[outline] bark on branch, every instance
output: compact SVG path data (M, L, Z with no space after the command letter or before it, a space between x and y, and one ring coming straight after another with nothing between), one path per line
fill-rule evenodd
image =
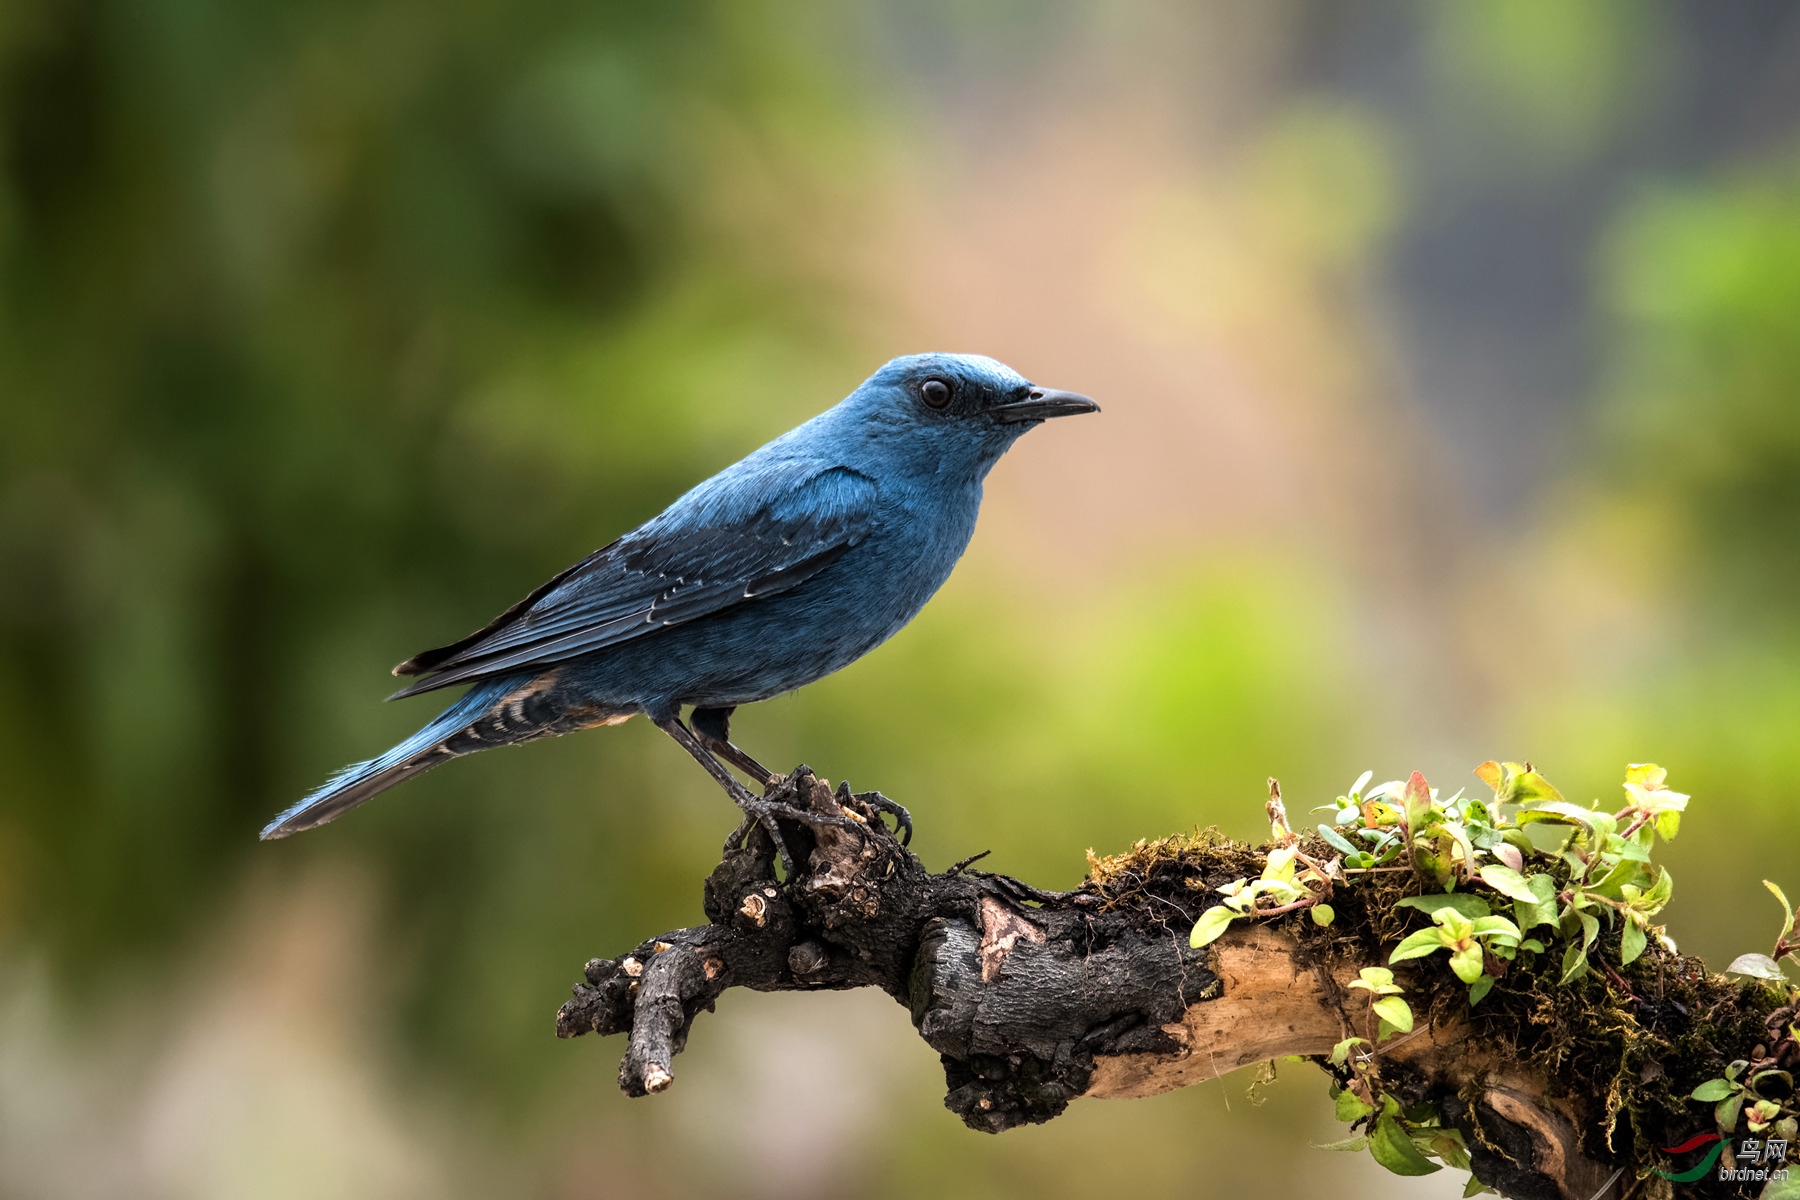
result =
M1391 905L1403 884L1393 875L1339 888L1335 927L1319 930L1302 913L1232 930L1206 949L1189 949L1186 933L1218 884L1255 870L1256 849L1203 839L1139 846L1072 893L1046 893L1005 876L960 868L933 875L882 824L878 809L841 786L835 793L802 766L781 787L786 800L867 822L860 830L781 826L804 873L778 882L772 845L760 830L721 861L704 885L706 924L662 934L615 958L594 958L557 1017L558 1036L628 1033L620 1086L633 1097L666 1089L694 1018L730 986L767 991L879 987L906 1007L920 1036L941 1055L949 1089L944 1103L972 1128L990 1133L1055 1118L1075 1099L1144 1097L1286 1055L1323 1058L1346 1035L1372 1035L1366 994L1346 988L1361 967L1382 964L1400 929ZM1431 1103L1465 1136L1476 1176L1506 1196L1537 1200L1669 1195L1645 1148L1675 1145L1708 1127L1710 1107L1685 1104L1685 1093L1735 1058L1800 1059L1781 1017L1749 989L1706 974L1701 964L1654 948L1624 973L1609 969L1566 995L1522 991L1476 1011L1419 963L1408 977L1420 1021L1414 1033L1387 1041L1376 1054L1383 1087L1409 1105ZM1694 1195L1756 1194L1706 1183Z

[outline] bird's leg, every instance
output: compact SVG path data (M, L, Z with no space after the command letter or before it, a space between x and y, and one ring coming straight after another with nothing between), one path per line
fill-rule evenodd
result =
M712 754L737 767L760 783L765 797L778 781L778 777L729 740L729 718L734 711L734 707L694 707L690 717L690 726L698 741ZM756 820L747 814L727 842L727 847L741 845Z
M696 707L691 712L689 724L697 740L712 754L737 767L763 785L765 796L781 779L729 740L729 721L736 707ZM913 823L909 812L905 807L876 791L856 794L855 799L893 816L903 845L909 845L913 830ZM733 839L733 844L739 844L748 831L752 819L748 818Z
M747 820L727 842L725 848L727 852L739 847L748 831L748 820L755 820L768 832L780 855L784 869L791 879L797 875L796 866L776 823L778 818L791 820L813 828L836 827L861 830L864 823L845 816L823 814L792 804L753 795L708 750L676 715L663 719L654 719L654 723L686 750L715 780L746 815Z
M777 776L729 740L729 719L735 708L731 707L704 708L697 707L691 713L690 722L692 730L701 744L712 754L742 771L760 784L766 793L778 780Z

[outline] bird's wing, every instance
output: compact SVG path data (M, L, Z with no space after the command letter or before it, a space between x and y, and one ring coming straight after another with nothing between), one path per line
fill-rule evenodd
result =
M475 634L451 645L421 653L394 668L397 675L431 675L395 693L396 698L487 676L554 663L792 588L821 571L869 534L875 518L876 484L866 476L844 467L801 463L783 463L723 473L687 494L666 512L555 577Z

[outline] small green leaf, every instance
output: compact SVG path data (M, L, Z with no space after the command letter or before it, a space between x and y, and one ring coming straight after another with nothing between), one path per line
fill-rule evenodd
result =
M1647 932L1634 921L1627 919L1621 938L1620 965L1628 965L1641 956L1647 944Z
M1443 907L1451 907L1467 918L1472 919L1489 915L1492 910L1487 901L1480 896L1470 893L1433 893L1421 896L1408 897L1394 903L1396 908L1414 908L1429 914Z
M1261 880L1282 883L1291 883L1295 878L1297 853L1295 847L1278 847L1268 853L1266 864L1261 876Z
M1418 878L1430 887L1443 888L1450 885L1453 874L1453 865L1448 855L1414 845L1413 861Z
M1542 942L1535 938L1527 938L1521 942L1519 949L1523 950L1527 950L1533 953L1542 953L1546 950Z
M1533 895L1533 902L1515 902L1514 910L1520 930L1528 930L1540 924L1555 926L1557 922L1556 897L1557 891L1554 878L1548 874L1538 873L1529 877L1526 882Z
M1334 909L1329 905L1320 903L1313 906L1310 911L1313 922L1320 926L1328 926L1332 924L1335 918Z
M1410 1032L1414 1026L1414 1018L1410 1007L1404 999L1398 996L1385 996L1375 1000L1372 1006L1374 1012L1383 1020L1400 1032Z
M1625 858L1612 867L1596 882L1589 885L1588 890L1612 899L1621 899L1623 885L1636 882L1643 868L1641 863Z
M1353 1036L1345 1039L1335 1044L1329 1058L1332 1065L1340 1067L1346 1065L1350 1054L1357 1044L1368 1044L1367 1039Z
M1453 952L1449 962L1453 971L1465 984L1472 984L1483 976L1484 958L1482 950L1477 946L1473 945L1466 949Z
M1369 1148L1376 1161L1391 1172L1403 1176L1425 1175L1441 1170L1441 1166L1425 1158L1399 1124L1390 1116L1383 1115L1377 1122L1369 1137Z
M1338 1141L1319 1144L1315 1143L1314 1147L1321 1150L1336 1151L1360 1152L1368 1147L1368 1137L1361 1135Z
M1708 1103L1716 1103L1727 1098L1734 1090L1733 1084L1722 1078L1716 1078L1699 1085L1690 1095L1693 1100Z
M1427 956L1443 948L1443 941L1438 928L1417 931L1407 936L1396 948L1390 956L1389 964Z
M1478 1004L1491 990L1495 982L1494 976L1483 974L1470 985L1469 994L1469 1002L1472 1007Z
M1752 953L1739 956L1725 969L1727 973L1769 980L1785 981L1786 977L1778 963L1767 955Z
M1538 897L1525 878L1517 871L1510 867L1498 864L1489 864L1480 870L1480 879L1491 887L1514 900L1526 903L1537 903Z
M1518 772L1510 782L1508 800L1518 803L1542 801L1562 801L1562 795L1544 776L1528 767Z
M1471 932L1476 937L1493 937L1515 943L1522 935L1522 931L1513 922L1502 916L1496 915L1477 919L1472 924Z
M1571 943L1565 952L1560 983L1566 984L1578 979L1588 971L1586 951L1580 944Z
M1196 922L1190 934L1190 947L1200 948L1216 940L1226 931L1236 914L1224 905L1219 905L1205 911Z
M1476 858L1476 852L1466 828L1460 821L1444 820L1437 823L1437 828L1450 837L1460 849L1462 861L1466 864L1472 864Z
M1340 1092L1335 1101L1335 1113L1337 1121L1347 1123L1357 1120L1373 1111L1373 1107L1360 1099L1352 1092L1347 1089Z
M1462 1196L1466 1200L1490 1190L1482 1181L1472 1175L1465 1186Z
M1469 1170L1471 1165L1467 1150L1460 1133L1454 1129L1438 1131L1430 1140L1429 1149L1436 1154L1447 1166L1457 1170Z
M1738 1091L1715 1107L1715 1120L1721 1131L1729 1133L1735 1130L1746 1096L1744 1092Z
M1318 825L1318 833L1329 845L1345 854L1356 854L1358 849L1340 834L1329 824L1322 823ZM1343 811L1355 813L1355 810L1348 809Z
M1653 916L1667 905L1672 896L1672 875L1665 869L1661 869L1652 887L1643 893L1633 904L1634 908L1646 916Z
M1501 763L1489 761L1476 768L1475 773L1494 790L1498 801L1504 803L1522 803L1537 800L1561 800L1561 794L1529 765L1513 762Z
M1578 825L1588 829L1594 829L1602 815L1596 811L1558 800L1544 802L1519 813L1516 819L1519 825L1543 822Z

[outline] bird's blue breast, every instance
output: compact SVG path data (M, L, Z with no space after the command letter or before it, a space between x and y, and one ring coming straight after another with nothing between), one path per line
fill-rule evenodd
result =
M568 664L561 687L584 698L610 704L633 704L657 715L678 705L731 706L772 698L835 672L887 640L914 617L947 578L972 537L981 497L979 480L941 491L891 488L881 497L875 529L823 571L794 589L653 633Z

